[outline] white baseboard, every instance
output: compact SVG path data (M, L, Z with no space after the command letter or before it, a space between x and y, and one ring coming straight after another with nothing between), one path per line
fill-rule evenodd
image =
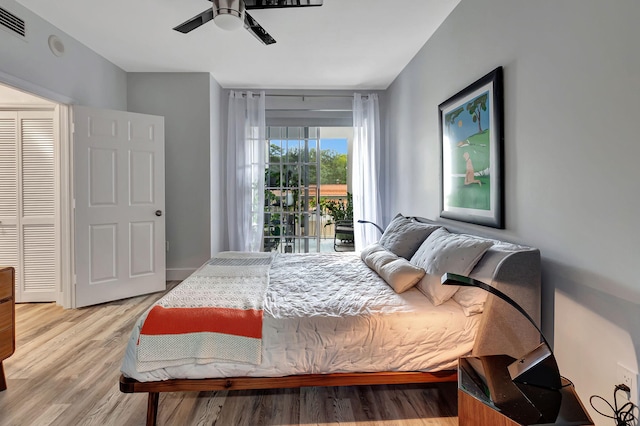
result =
M166 269L166 281L174 281L178 280L180 281L185 279L194 272L198 268L172 268L170 269Z

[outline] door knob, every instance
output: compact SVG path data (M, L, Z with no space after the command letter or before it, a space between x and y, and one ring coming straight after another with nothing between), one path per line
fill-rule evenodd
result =
M155 213L155 215L159 217L162 216L162 211L160 210L156 210Z

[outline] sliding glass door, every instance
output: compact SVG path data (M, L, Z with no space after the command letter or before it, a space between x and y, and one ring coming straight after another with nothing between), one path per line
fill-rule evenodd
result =
M307 253L333 250L335 237L334 228L335 221L327 209L328 204L343 203L345 208L348 195L348 150L352 128L290 127L271 127L267 128L268 157L265 172L265 210L263 250L287 253ZM321 137L321 133L327 133L327 137Z

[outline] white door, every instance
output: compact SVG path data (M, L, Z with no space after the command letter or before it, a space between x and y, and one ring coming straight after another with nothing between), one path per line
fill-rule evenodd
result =
M75 222L75 263L76 275L75 306L80 307L165 290L166 286L165 269L164 163L164 117L74 106L73 111Z

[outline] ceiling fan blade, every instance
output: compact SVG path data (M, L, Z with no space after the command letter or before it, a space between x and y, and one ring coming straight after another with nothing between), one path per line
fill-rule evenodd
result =
M213 11L211 7L209 9L198 15L173 28L175 30L182 33L187 33L197 28L207 22L213 20Z
M244 0L245 6L247 10L256 9L281 8L295 7L318 6L322 6L324 0Z
M263 43L266 45L268 45L276 43L276 40L270 35L264 29L255 19L245 12L244 27Z

